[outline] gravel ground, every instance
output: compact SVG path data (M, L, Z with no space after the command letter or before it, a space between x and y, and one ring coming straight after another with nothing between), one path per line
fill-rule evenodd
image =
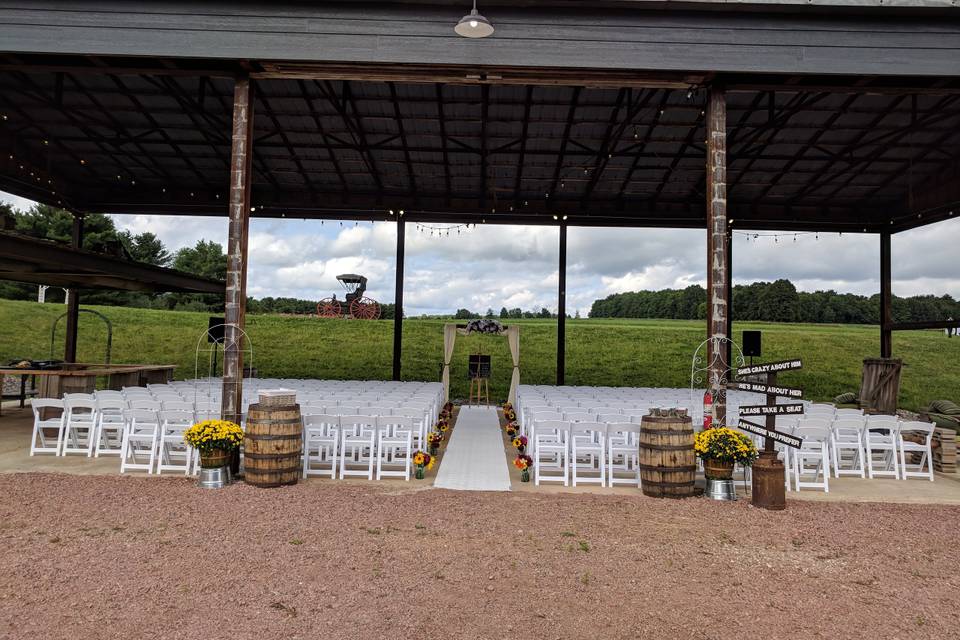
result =
M676 502L635 496L492 494L424 489L424 483L363 484L316 481L282 489L260 490L239 483L221 491L201 491L186 479L15 474L0 477L0 638L416 638L819 638L947 638L960 636L958 554L953 548L960 507L790 502L786 513L759 512L746 503L718 504L699 499Z

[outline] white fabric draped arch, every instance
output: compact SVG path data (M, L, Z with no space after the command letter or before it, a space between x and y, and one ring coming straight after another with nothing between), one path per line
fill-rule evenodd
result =
M508 398L510 403L515 404L517 390L520 380L520 373L519 360L520 356L519 325L512 325L505 328L500 334L507 337L513 364L513 368ZM444 358L442 376L445 400L449 401L450 371L450 365L453 353L458 327L455 323L446 323L444 327L443 335L444 343ZM460 332L466 335L466 331L462 328Z

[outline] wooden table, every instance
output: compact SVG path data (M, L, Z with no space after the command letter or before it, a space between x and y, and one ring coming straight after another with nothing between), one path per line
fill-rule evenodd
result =
M176 365L92 364L77 363L63 365L57 369L36 369L0 368L0 376L36 376L39 381L37 398L61 398L64 393L91 393L95 390L98 377L107 377L106 388L117 390L132 386L144 386L148 384L161 384L171 381Z

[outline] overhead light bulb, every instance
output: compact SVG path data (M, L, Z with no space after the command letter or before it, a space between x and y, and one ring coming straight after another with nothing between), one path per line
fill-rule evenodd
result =
M494 28L487 18L478 13L476 6L476 0L474 0L473 7L470 13L462 17L457 24L454 29L457 34L463 37L472 38L484 38L494 34Z

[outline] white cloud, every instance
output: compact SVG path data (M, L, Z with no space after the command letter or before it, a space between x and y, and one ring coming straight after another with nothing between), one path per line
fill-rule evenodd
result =
M448 313L462 307L481 312L504 307L557 309L558 229L552 226L516 226L486 225L441 235L408 222L406 234L405 305L407 314ZM344 291L334 276L349 271L369 277L368 295L382 302L393 302L396 224L252 219L248 292L254 296L285 296L316 300ZM616 292L686 286L705 282L706 233L699 229L631 229L570 227L568 237L567 312L586 314L594 300ZM789 278L802 290L830 289L869 295L879 290L879 238L872 234L801 234L774 239L737 233L734 237L733 272L735 283ZM894 292L899 295L926 293L960 295L960 273L954 257L960 222L953 220L894 235L892 246ZM134 232L153 231L172 251L204 239L226 244L227 224L226 218L116 215L115 223ZM0 199L23 209L32 203L0 193Z

